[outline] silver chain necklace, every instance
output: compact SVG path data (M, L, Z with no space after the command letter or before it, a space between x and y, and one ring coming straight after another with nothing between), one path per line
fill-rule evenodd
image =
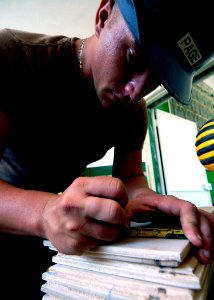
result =
M83 47L86 40L87 39L83 39L80 45L78 53L78 57L80 72L82 76L83 73L83 68L82 55Z

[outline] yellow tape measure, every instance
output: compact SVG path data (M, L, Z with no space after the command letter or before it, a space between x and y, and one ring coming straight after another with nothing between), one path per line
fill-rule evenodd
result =
M160 238L179 239L184 239L186 238L184 234L183 230L179 229L165 228L158 228L140 227L132 227L128 230L130 230L130 237L136 237L155 238Z

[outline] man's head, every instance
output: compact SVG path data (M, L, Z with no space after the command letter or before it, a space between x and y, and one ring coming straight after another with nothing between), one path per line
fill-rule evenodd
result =
M194 0L115 0L135 40L139 45L160 78L161 82L168 91L179 101L184 104L188 104L191 96L192 80L196 70L198 69L214 57L213 11L212 8L212 0L204 0L199 3Z
M130 102L136 102L156 88L161 82L153 69L149 64L147 58L142 53L141 48L134 38L124 18L114 0L102 0L96 14L95 25L95 34L87 42L84 49L86 49L87 55L85 56L86 60L83 61L84 69L84 74L87 78L92 79L98 96L103 106L107 107L114 106L120 103L126 104Z

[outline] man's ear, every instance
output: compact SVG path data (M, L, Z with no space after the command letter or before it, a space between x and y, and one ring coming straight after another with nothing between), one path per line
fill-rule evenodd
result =
M101 31L104 27L106 22L111 14L113 6L114 6L115 1L113 0L102 0L100 4L96 14L95 25L95 35L99 36L99 35Z

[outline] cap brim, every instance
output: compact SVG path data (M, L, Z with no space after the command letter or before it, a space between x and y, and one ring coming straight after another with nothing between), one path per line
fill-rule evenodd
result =
M189 104L190 102L192 86L192 82L194 73L192 71L184 69L178 62L177 59L169 49L162 47L158 41L151 41L147 44L148 56L149 60L152 66L155 70L163 85L170 94L178 101L183 104Z
M147 49L147 57L152 67L156 72L161 82L168 92L178 101L183 104L189 104L191 99L192 83L194 72L191 68L185 69L185 63L181 63L176 56L175 51L171 50L173 43L170 44L168 39L164 42L162 34L165 30L165 28L160 27L160 30L156 30L161 24L159 20L150 15L150 10L153 12L154 8L148 9L147 4L152 4L154 1L147 1L131 0L127 1L121 0L116 0L117 3L124 18L127 23L132 34L136 41L142 46L143 50ZM167 37L174 36L169 33ZM146 16L149 12L149 17Z

